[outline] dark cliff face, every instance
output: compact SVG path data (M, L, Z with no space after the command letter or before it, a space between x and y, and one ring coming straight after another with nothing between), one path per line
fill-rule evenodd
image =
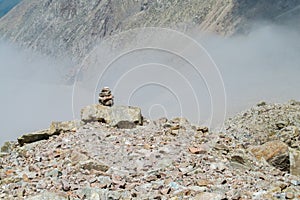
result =
M198 29L205 31L215 32L222 35L231 35L238 32L247 32L254 20L277 21L288 13L293 9L300 5L299 1L293 0L263 1L237 0L215 1L214 0L206 1L192 0L188 2L177 0L156 1L156 0L119 1L115 0L93 0L89 1L77 0L24 0L13 10L0 20L0 36L19 43L23 46L31 48L39 52L56 57L70 56L77 62L81 60L94 46L99 40L118 32L138 27L150 26L169 27L181 30Z

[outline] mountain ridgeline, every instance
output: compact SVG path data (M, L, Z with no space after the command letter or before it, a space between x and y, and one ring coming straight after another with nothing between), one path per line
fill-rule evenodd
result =
M79 0L23 0L19 5L0 20L0 36L11 41L15 41L25 47L29 47L44 54L59 57L70 56L77 62L81 60L94 46L97 42L106 37L125 30L140 27L150 26L175 28L184 31L192 29L217 33L217 34L229 36L237 33L249 31L254 21L268 21L284 23L286 16L292 17L297 14L297 9L300 4L300 2L296 0L260 1L256 0L226 0L222 1L208 0L193 0L189 1L171 0L162 1L154 0L143 0L129 1L93 0L89 1Z

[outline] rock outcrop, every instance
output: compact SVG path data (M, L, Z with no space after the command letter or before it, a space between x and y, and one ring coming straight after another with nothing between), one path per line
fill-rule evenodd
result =
M35 132L25 134L18 138L18 142L21 146L25 144L26 143L30 143L42 140L49 139L49 137L54 135L53 133L52 135L48 129L44 130L42 130Z
M81 110L81 120L86 123L91 122L103 122L108 124L112 126L116 126L120 128L132 128L136 126L134 125L142 125L142 120L141 109L137 107L127 106L117 106L109 107L97 104L93 105L90 105L86 107Z
M280 141L270 141L260 146L250 147L249 150L254 154L257 159L264 159L272 165L277 168L283 171L290 171L289 151L289 146L284 143Z
M78 121L68 121L66 122L52 122L49 129L42 130L30 133L25 134L18 138L18 142L21 146L27 143L30 143L42 140L49 139L49 137L53 136L54 135L58 135L65 132L75 132L80 125Z
M296 101L292 100L286 104L267 104L265 101L260 103L243 113L239 114L227 121L227 131L232 132L235 138L249 148L250 151L259 159L263 158L272 165L281 170L286 171L293 175L300 175L299 167L300 168L299 154L300 146L299 138L300 116L300 103ZM250 143L254 145L249 147Z

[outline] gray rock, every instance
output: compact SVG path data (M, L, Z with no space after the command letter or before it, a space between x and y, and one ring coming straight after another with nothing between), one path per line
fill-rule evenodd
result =
M59 135L59 134L64 132L68 132L72 131L72 132L76 131L79 126L80 126L80 122L78 121L67 121L65 122L52 122L49 129L39 131L26 134L18 138L18 141L21 146L25 144L26 143L30 143L42 140L49 139L49 137L53 136L54 135Z
M104 172L108 171L109 168L110 167L104 164L102 164L94 160L88 160L86 161L80 162L79 164L81 168L88 170L95 170Z
M219 200L223 199L223 195L216 193L202 192L204 193L201 193L197 195L193 198L191 199L196 200Z
M101 184L109 186L112 182L111 178L106 176L101 176L97 177L98 182Z
M95 105L90 105L86 107L81 110L81 120L86 123L91 122L97 121L106 123L112 126L128 127L133 128L133 124L138 125L142 125L142 120L141 109L137 107L125 106L118 106L108 107L97 104Z
M43 192L43 193L30 197L27 198L27 200L68 200L68 197L66 195L50 192Z
M68 121L64 122L52 122L50 126L50 133L53 134L59 134L65 132L75 132L78 128L80 126L80 122L78 121Z
M62 172L57 169L54 169L50 171L45 174L46 177L57 177L62 176Z
M275 124L277 128L277 129L281 130L282 129L288 125L288 122L284 121L278 121L280 122L276 122L276 124Z
M62 187L62 189L65 191L69 191L71 188L70 184L65 180L63 180L61 181Z
M5 142L1 148L1 150L0 151L5 153L9 153L11 151L13 144L13 142Z
M294 149L290 149L289 160L290 158L290 174L297 176L300 176L300 151Z
M83 197L82 199L95 200L100 200L104 199L103 200L107 199L108 194L108 190L106 189L93 188L87 187L88 188L83 188L83 189L79 191L79 195Z
M41 130L39 131L26 134L25 134L18 138L18 142L21 146L27 143L30 143L42 140L50 139L48 138L54 134L51 134L49 130L47 129L45 130Z
M121 121L117 123L116 127L120 129L132 129L136 127L136 124L132 122L128 121Z

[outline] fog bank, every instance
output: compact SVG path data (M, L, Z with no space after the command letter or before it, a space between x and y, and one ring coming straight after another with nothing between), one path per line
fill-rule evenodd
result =
M71 100L71 87L62 84L63 76L68 69L69 63L65 62L56 62L47 57L38 55L28 50L22 50L8 43L0 42L0 89L1 93L0 108L2 112L0 119L1 123L0 132L0 143L10 140L16 140L18 136L27 132L48 128L51 121L68 120L72 119L71 108L70 104Z
M247 35L239 35L229 38L224 38L210 34L189 34L190 39L180 34L174 35L175 40L167 40L172 36L160 34L160 38L141 36L132 38L120 37L110 38L97 46L76 69L80 69L75 79L74 85L67 85L64 78L74 66L67 60L63 61L54 61L26 50L22 50L4 42L0 42L0 88L1 94L0 107L2 111L0 133L0 143L9 140L14 140L24 133L48 127L51 121L56 121L78 119L80 110L83 106L97 102L97 96L100 89L106 85L112 88L116 104L132 105L141 107L144 117L154 119L165 116L169 118L177 116L187 117L191 122L215 126L222 121L223 116L228 117L249 107L262 100L269 102L284 102L291 99L300 100L300 86L299 82L300 68L300 47L299 32L286 26L264 25L264 27L256 28ZM150 48L159 45L169 47L171 51L155 48ZM137 48L141 43L144 48Z

